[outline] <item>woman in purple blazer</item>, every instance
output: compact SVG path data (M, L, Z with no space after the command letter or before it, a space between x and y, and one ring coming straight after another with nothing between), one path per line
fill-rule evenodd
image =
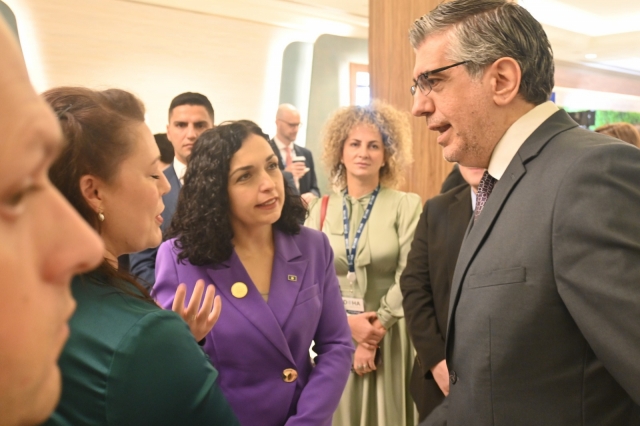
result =
M299 225L305 214L301 201L286 189L277 158L259 127L250 121L227 122L202 134L193 148L176 212L169 231L170 239L160 246L156 263L156 282L152 292L163 307L170 309L178 283L185 283L189 297L198 278L213 283L223 299L223 311L216 325L207 337L204 348L219 373L219 385L243 426L309 425L314 426L329 425L349 375L353 348L334 267L332 250L325 235ZM316 356L313 363L308 352L312 342Z

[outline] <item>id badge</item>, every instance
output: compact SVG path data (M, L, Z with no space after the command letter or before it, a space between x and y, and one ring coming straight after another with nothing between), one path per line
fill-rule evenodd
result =
M352 315L360 314L364 313L364 300L361 298L342 297L345 310L347 314Z

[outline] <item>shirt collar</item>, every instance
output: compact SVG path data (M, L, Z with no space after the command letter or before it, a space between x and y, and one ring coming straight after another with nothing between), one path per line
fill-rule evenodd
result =
M174 156L173 165L174 169L178 178L183 185L184 183L184 174L185 176L187 166L181 162L175 157Z
M490 161L488 169L489 174L498 180L502 177L508 166L522 145L531 134L545 121L559 109L551 100L537 106L525 114L512 124L502 137L494 149Z
M277 135L273 138L276 145L280 151L283 151L287 149L287 145L280 140L277 136ZM293 144L292 142L289 146L291 147L293 153Z

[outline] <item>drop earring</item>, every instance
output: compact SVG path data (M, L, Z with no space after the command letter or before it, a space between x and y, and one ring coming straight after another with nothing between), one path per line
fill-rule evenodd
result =
M98 218L100 222L103 222L105 218L103 213L101 208L98 212Z

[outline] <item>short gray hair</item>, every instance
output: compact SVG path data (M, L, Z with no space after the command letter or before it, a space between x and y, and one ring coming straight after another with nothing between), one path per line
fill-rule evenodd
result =
M439 5L429 13L416 20L409 31L409 38L414 49L418 49L429 35L449 31L451 42L448 54L450 60L457 62L467 61L466 67L473 78L481 77L486 67L502 57L510 57L517 61L521 69L522 75L519 92L527 102L537 105L549 100L554 84L554 65L552 48L540 23L522 6L503 0L455 0Z

